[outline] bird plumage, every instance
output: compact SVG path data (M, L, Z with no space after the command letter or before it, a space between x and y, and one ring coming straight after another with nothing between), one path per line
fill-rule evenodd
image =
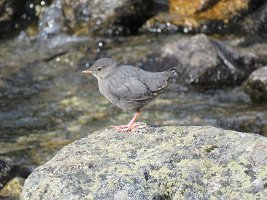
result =
M114 104L118 107L126 111L138 111L143 107L149 102L163 92L167 86L169 79L175 74L175 70L173 69L163 72L148 72L136 67L126 65L122 65L117 67L115 72L112 75L105 79L99 80L98 81L100 92Z
M93 74L97 78L98 82L99 89L102 94L115 105L120 108L126 111L136 111L135 115L131 121L127 125L115 126L114 127L118 132L127 131L131 131L137 118L140 114L143 107L152 100L160 94L165 91L166 88L171 77L175 77L176 73L175 68L162 72L151 72L145 71L139 68L128 65L120 65L115 61L110 58L102 58L97 60L93 66L89 69L82 72Z

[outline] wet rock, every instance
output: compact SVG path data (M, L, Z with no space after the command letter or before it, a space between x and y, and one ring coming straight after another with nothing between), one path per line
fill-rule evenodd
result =
M152 7L154 12L151 13L154 15L155 15L161 12L168 12L169 8L169 1L167 0L153 0L153 4Z
M12 21L14 20L14 14L15 10L14 5L14 0L0 0L0 36L4 35L5 33L13 27Z
M238 34L248 32L244 30L244 26L248 26L248 29L255 30L254 23L249 21L255 21L256 24L259 24L259 29L265 26L263 18L267 15L258 9L266 2L263 0L238 0L234 1L228 0L200 0L188 1L178 0L174 0L170 1L169 12L160 13L154 16L148 20L142 28L143 31L158 32L178 32L176 31L187 33L193 32L212 33L224 34L227 33L236 33ZM251 13L253 13L246 22L242 24L243 17L247 16Z
M71 32L71 28L67 25L66 16L64 15L63 8L63 1L61 0L54 0L52 4L40 14L39 18L37 39L39 43L40 44L46 47L51 48L58 46L65 48L65 44L77 43L80 41L88 41L89 39L84 37L68 36ZM67 51L68 50L63 50L62 54L66 53ZM54 58L60 55L55 55L55 56L51 58ZM46 59L45 61L50 61Z
M4 186L9 179L10 175L10 173L12 166L11 161L6 159L1 159L0 162L0 189Z
M232 32L235 31L240 32L239 28L236 29L235 26L239 26L239 20L240 16L245 15L250 12L257 7L263 4L264 2L260 0L255 1L247 0L239 0L235 1L227 0L196 0L192 1L174 0L170 0L169 13L161 13L149 19L143 27L143 31L144 30L152 32L172 32L181 31L186 33L191 32L201 32L208 33L217 32L221 33L228 30ZM230 24L231 29L228 29Z
M150 199L242 199L263 199L267 197L266 185L267 139L257 135L224 130L211 127L154 127L146 126L131 134L119 134L111 130L100 131L92 134L63 148L56 156L44 165L37 168L25 182L21 198L22 200L31 199L131 199L137 200Z
M226 86L233 86L241 84L249 75L252 71L262 65L258 62L257 57L254 53L245 51L241 49L230 46L223 42L211 39L209 39L205 34L201 34L191 37L173 37L163 42L160 47L155 49L153 53L143 58L142 61L147 68L152 68L152 66L159 66L164 68L176 67L180 75L179 80L187 84L205 88L218 88Z
M0 189L4 187L9 181L15 177L26 178L27 178L32 171L31 169L27 167L14 164L11 160L6 158L2 159L0 157Z
M22 189L25 180L24 178L16 177L15 177L6 184L5 187L0 190L0 197L6 199L19 199Z
M218 124L225 129L235 130L245 132L255 133L267 136L267 121L263 113L255 112L240 112L228 117L225 116L219 120Z
M38 27L39 31L38 38L40 41L52 38L53 37L63 34L66 34L68 30L66 26L65 25L65 19L63 15L62 8L62 4L61 0L55 0L49 7L45 12L44 11L40 17Z
M14 12L12 6L11 7L12 1L8 0L1 0L0 3L0 22L4 21L8 21L12 19L13 13Z
M0 36L3 37L9 37L15 33L16 32L20 32L18 31L22 30L30 24L35 20L35 14L34 5L39 1L37 0L0 0ZM48 0L44 0L44 2L46 1Z
M250 75L248 79L244 84L244 88L246 93L249 94L249 95L253 101L258 102L267 102L267 67L263 67L255 71Z
M54 32L58 32L59 30L68 29L69 33L78 35L91 34L116 35L132 33L137 32L138 29L146 19L152 15L152 11L150 10L152 6L152 1L148 1L140 0L136 1L128 0L117 0L113 1L105 0L107 1L89 0L81 1L77 0L73 1L69 0L54 0L52 4L48 9L41 19L41 21L45 22L49 22L49 24L45 23L48 30ZM44 32L48 32L45 29Z
M266 3L261 7L257 10L257 11L246 18L243 23L242 23L240 28L245 28L246 32L247 32L251 35L253 35L258 34L263 36L267 36L267 3Z
M197 0L191 1L186 2L181 0L170 0L170 9L169 11L171 15L175 15L178 17L174 19L174 23L178 25L183 24L190 23L190 20L187 20L187 18L192 19L192 25L196 25L200 22L207 20L228 20L234 16L239 14L242 11L246 10L249 6L250 0L239 0L235 1L227 0Z
M74 32L81 31L79 27L83 27L90 32L103 34L108 35L116 35L124 33L130 33L137 32L138 29L147 18L151 16L150 9L152 5L152 1L136 0L138 1L127 0L105 1L100 2L96 0L91 1L91 0L84 1L81 3L80 1L76 1L64 0L64 12L67 17L70 26Z

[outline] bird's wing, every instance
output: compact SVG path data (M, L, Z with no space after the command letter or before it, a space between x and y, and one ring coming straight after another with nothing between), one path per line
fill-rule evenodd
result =
M146 101L152 98L153 98L153 94L151 94L151 91L149 87L144 83L143 83L139 80L136 78L130 77L126 80L125 80L118 85L119 84L115 84L111 85L110 90L112 95L119 99L124 99L127 101Z

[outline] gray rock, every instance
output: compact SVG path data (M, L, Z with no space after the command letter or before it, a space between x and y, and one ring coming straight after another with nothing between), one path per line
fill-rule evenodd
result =
M245 92L250 95L251 99L256 102L267 102L267 67L263 67L255 71L250 75L248 79L244 84Z
M54 158L34 171L25 182L21 197L22 200L49 199L131 199L135 200L152 199L267 199L267 185L267 139L257 135L224 130L211 127L157 127L143 126L136 132L129 134L118 134L111 130L107 130L96 132L63 148Z
M221 127L225 129L235 130L237 131L254 133L258 134L265 135L265 128L267 124L267 120L263 113L252 111L247 112L243 111L242 112L238 112L234 114L231 116L224 116L219 119L218 122L219 127Z
M258 35L266 36L267 34L267 3L263 4L258 10L249 16L245 18L245 19L241 24L240 29L244 28L246 32L247 32L251 35L260 34Z
M12 167L11 161L7 159L1 159L0 162L0 189L5 185L10 178L10 174Z
M61 0L55 0L49 7L45 12L43 12L39 19L38 28L39 29L38 38L40 41L52 38L53 37L63 34L66 34L68 30L66 26L65 28L65 19L63 15L62 8L62 4Z
M224 42L211 39L204 34L200 34L192 37L173 37L166 41L157 49L151 54L146 57L142 60L145 66L149 67L154 66L168 66L177 67L177 71L179 71L181 75L181 81L191 85L207 88L219 88L225 86L234 86L239 85L248 77L250 73L258 67L257 57L254 53L245 51L240 48L233 47ZM149 59L155 57L158 59Z

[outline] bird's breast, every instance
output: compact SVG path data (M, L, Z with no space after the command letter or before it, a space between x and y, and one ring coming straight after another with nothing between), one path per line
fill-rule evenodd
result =
M119 100L115 98L112 94L110 90L112 88L109 88L113 86L112 85L109 81L105 81L106 80L102 81L99 81L98 84L100 93L105 97L112 103L116 105L118 101Z
M102 81L98 83L99 89L99 90L103 96L104 96L113 104L117 107L125 111L135 111L137 107L137 106L132 103L127 101L127 100L122 98L118 98L118 97L113 95L111 91L111 90L115 88L111 88L114 87L114 84L112 84L112 81Z

